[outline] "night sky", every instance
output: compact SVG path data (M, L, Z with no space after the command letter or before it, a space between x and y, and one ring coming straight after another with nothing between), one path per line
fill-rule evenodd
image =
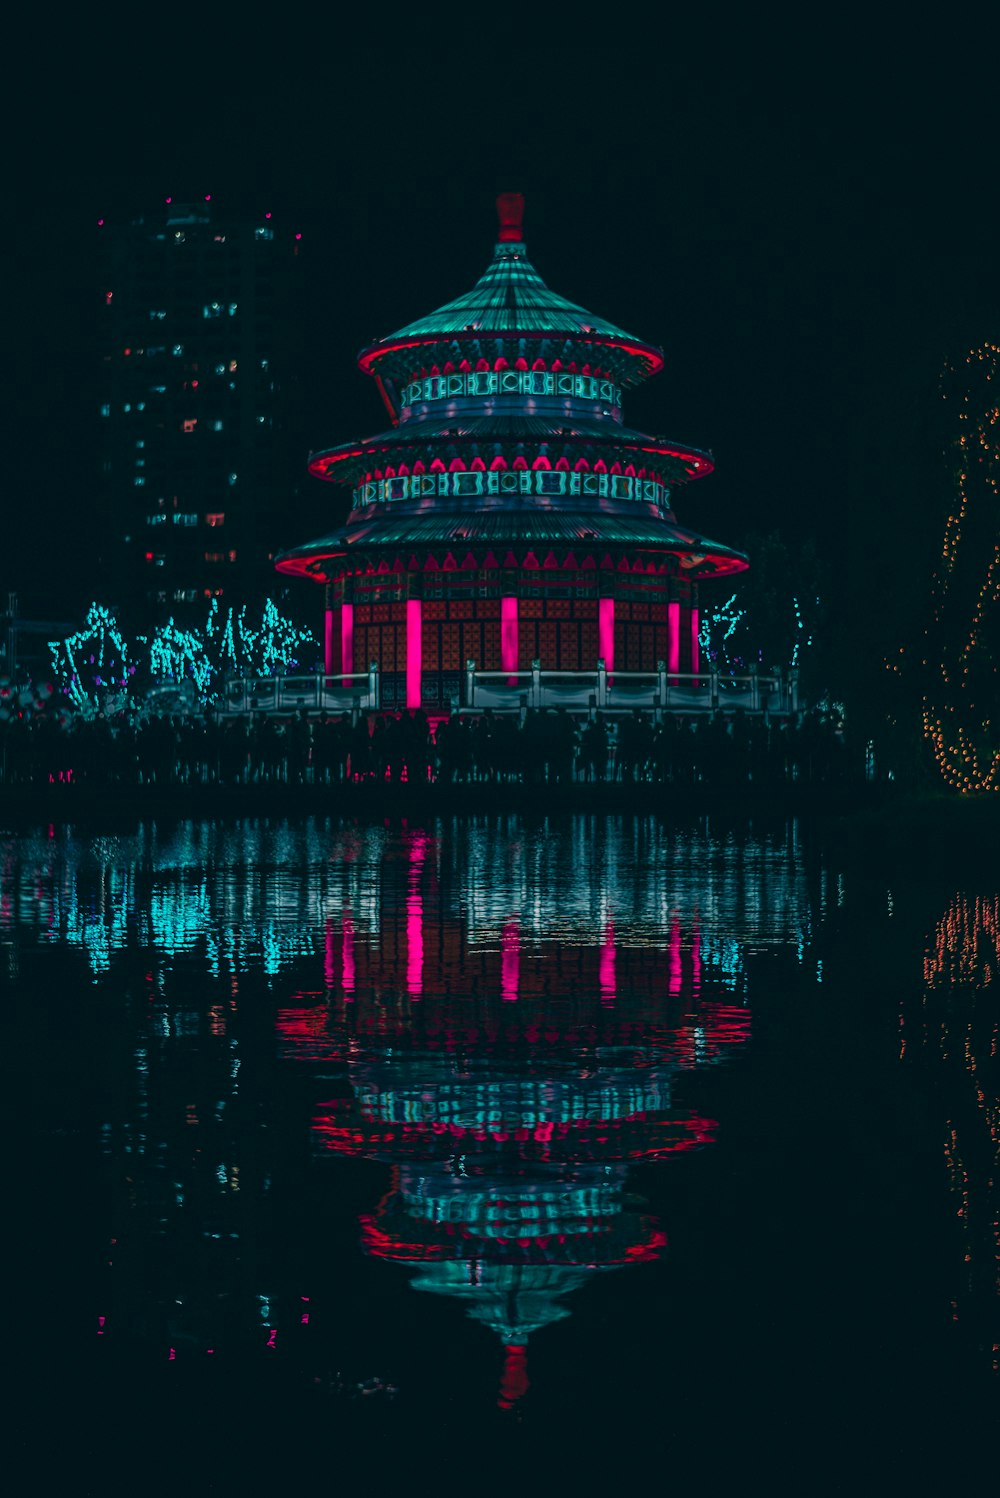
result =
M353 365L359 347L472 286L493 252L497 191L524 191L528 252L556 290L666 349L666 371L627 401L629 423L713 450L717 474L680 495L679 517L727 543L774 527L842 554L882 554L930 501L920 482L922 428L944 355L1000 333L996 240L996 28L956 6L926 22L856 26L848 16L700 7L696 21L684 13L611 9L592 19L580 7L463 9L356 7L290 18L277 9L261 24L244 11L144 11L58 21L58 58L43 25L16 47L7 251L13 256L7 362L14 379L0 581L47 608L78 593L93 534L96 223L211 192L221 210L265 211L302 232L311 308L302 413L303 452L381 429L385 415L374 386Z

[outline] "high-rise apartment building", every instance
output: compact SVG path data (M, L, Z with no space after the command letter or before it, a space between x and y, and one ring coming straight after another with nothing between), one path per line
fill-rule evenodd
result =
M162 209L124 224L101 221L103 322L101 377L97 403L102 434L101 596L139 620L163 615L196 616L212 596L233 604L257 601L273 589L273 555L298 465L290 451L285 408L293 385L295 306L300 235L264 211L255 220L226 215L207 198L195 204L167 201Z

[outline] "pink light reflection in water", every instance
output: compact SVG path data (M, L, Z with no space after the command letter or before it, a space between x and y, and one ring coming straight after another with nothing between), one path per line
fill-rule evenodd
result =
M508 922L503 928L501 940L501 997L504 1002L516 1002L518 998L519 986L520 952L520 931L518 922Z
M355 991L354 929L351 916L345 912L342 918L342 958L341 979L343 991L346 999L353 1000Z
M423 904L421 888L421 875L426 853L426 838L420 834L414 834L409 847L408 891L406 901L406 924L407 942L406 971L407 991L412 998L420 998L422 994L424 953L423 934Z
M339 928L332 916L327 918L325 929L324 952L324 980L328 989L335 989L340 986L346 999L353 998L355 986L354 931L351 915L346 911L342 914Z
M606 926L604 942L600 955L599 974L600 1000L603 1007L613 1007L616 997L616 953L614 924L609 921Z
M668 992L670 996L676 996L681 992L682 974L679 920L675 917L671 924L668 948Z
M332 917L327 917L325 924L324 941L324 981L327 989L333 989L336 982L334 956L335 949L334 934L334 923Z

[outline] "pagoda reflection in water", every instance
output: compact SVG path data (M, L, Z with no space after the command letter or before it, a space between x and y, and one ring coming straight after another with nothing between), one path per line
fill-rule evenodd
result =
M630 938L619 945L612 914L595 929L527 941L518 916L503 919L472 948L466 921L439 918L439 895L423 878L439 862L429 838L418 832L408 837L406 870L397 870L395 901L383 886L379 934L358 932L349 914L328 924L325 959L326 993L280 1011L278 1025L289 1057L344 1069L348 1087L315 1107L312 1130L319 1149L377 1160L391 1166L391 1186L373 1212L360 1218L361 1242L367 1255L411 1267L414 1288L457 1299L500 1338L506 1353L499 1405L510 1408L527 1388L527 1346L530 1335L569 1314L564 1298L604 1271L656 1260L666 1249L666 1233L626 1189L630 1163L660 1159L713 1141L715 1123L677 1102L675 1084L679 1074L715 1060L749 1035L749 1013L726 992L726 974L704 961L697 916L675 912L659 942Z
M155 1358L188 1368L209 1357L222 1379L229 1355L255 1349L290 1369L368 1374L368 1322L391 1314L391 1257L444 1296L415 1302L442 1312L462 1299L507 1345L506 1402L525 1384L524 1337L566 1314L570 1291L601 1278L599 1271L660 1257L663 1229L628 1193L627 1167L710 1142L714 1126L685 1102L699 1071L747 1036L748 958L783 950L807 961L814 910L793 826L776 837L666 825L657 818L540 820L486 817L436 820L425 829L338 821L145 824L113 839L67 828L0 846L0 921L10 972L49 996L58 1033L77 1038L88 1067L67 1072L96 1102L102 1177L108 1189L107 1258L92 1299L102 1352L133 1367ZM350 1230L330 1261L326 1233L311 1238L319 1215L335 1226L346 1211ZM381 1370L411 1383L388 1326ZM327 1319L347 1277L351 1314ZM365 1157L386 1164L384 1183L368 1177ZM303 1197L303 1147L316 1146ZM325 1163L344 1162L335 1192Z

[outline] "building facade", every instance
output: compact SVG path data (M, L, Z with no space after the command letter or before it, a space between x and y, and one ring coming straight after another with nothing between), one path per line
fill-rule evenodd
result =
M746 557L683 526L673 512L674 491L713 470L710 454L631 429L623 421L623 393L663 368L663 352L549 290L528 259L523 238L521 194L498 198L499 235L492 263L472 291L361 351L358 364L377 384L393 424L375 437L313 453L308 467L314 476L351 489L351 511L343 528L278 557L278 570L326 584L326 668L331 674L361 672L377 661L385 706L441 708L458 697L460 673L470 660L485 670L593 670L602 659L608 670L698 672L698 587L703 580L745 569Z
M255 601L273 588L276 521L286 507L294 464L283 414L293 381L291 357L300 237L265 212L254 220L222 214L208 198L195 204L167 201L161 210L123 224L100 220L102 335L98 404L101 434L101 509L107 541L101 574L111 602L140 619L192 609L196 618L212 596L234 603Z

